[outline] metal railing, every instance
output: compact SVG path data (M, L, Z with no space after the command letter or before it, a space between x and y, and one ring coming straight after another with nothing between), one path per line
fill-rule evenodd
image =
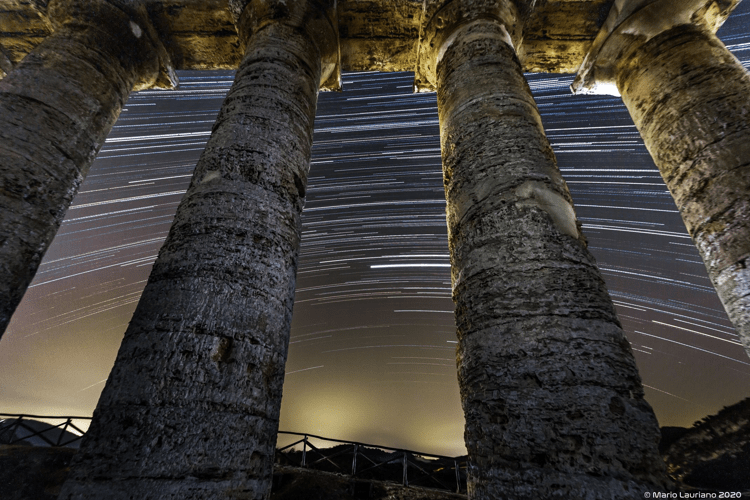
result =
M420 486L458 492L466 492L466 472L467 462L465 457L449 457L375 445L327 438L305 433L279 431L278 435L296 436L301 438L292 443L277 449L277 463L281 463L285 459L304 467L342 473L357 477L399 482L404 486L416 485L421 482ZM338 444L331 448L321 448L314 445L310 439ZM302 450L294 452L283 453L301 444ZM360 467L361 461L366 461L364 468ZM380 469L378 476L372 473L377 469ZM388 464L397 466L388 468Z
M0 413L0 443L7 444L13 444L21 442L29 442L34 438L38 438L51 447L69 446L79 441L86 432L73 422L79 420L90 421L92 417L64 416L60 417L23 414L16 414ZM51 426L39 428L39 421L46 423ZM44 421L63 421L56 425Z
M278 435L293 436L301 438L276 450L276 462L280 465L293 465L331 472L345 473L353 477L400 483L404 486L417 486L466 493L466 472L467 462L465 457L450 457L357 442L327 438L311 434L279 431ZM33 438L39 438L47 445L53 447L69 446L80 441L86 432L73 421L91 421L91 417L67 416L53 416L0 413L0 444L13 444L21 442L33 443ZM322 448L314 445L311 440L336 444L330 448ZM40 421L49 426L40 428ZM301 450L297 451L294 447L301 444ZM61 422L56 425L50 422Z

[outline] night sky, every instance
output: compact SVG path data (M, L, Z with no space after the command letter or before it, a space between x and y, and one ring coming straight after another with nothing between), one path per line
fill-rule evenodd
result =
M463 454L463 422L455 366L455 336L435 94L412 94L412 73L350 73L343 75L344 93L320 93L306 208L303 217L303 236L280 429L451 455ZM177 91L145 91L133 94L89 174L0 345L0 411L68 415L91 415L150 271L233 76L231 72L181 72ZM583 229L604 276L637 359L647 394L661 425L686 425L750 395L750 364L708 278L674 204L620 99L607 96L572 96L568 88L574 75L527 75L562 172L569 185ZM750 64L750 2L743 2L718 34L748 68Z

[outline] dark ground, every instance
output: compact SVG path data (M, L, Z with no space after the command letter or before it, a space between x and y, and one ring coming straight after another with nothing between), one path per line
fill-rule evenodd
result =
M386 500L432 500L465 499L465 495L424 488L416 484L430 485L433 479L409 469L410 487L406 488L399 484L403 464L398 460L369 472L365 470L373 463L386 460L392 455L382 450L360 447L357 470L360 477L354 478L344 474L351 471L352 456L349 445L340 445L334 448L319 450L332 460L322 459L322 453L308 451L307 458L308 468L297 467L301 460L301 452L278 453L274 474L272 500L348 500L363 499ZM667 463L669 472L683 491L705 491L746 492L743 497L750 497L750 397L698 422L692 428L662 427L661 454ZM77 450L63 447L54 448L37 446L0 444L0 500L54 500L67 475L70 463ZM455 469L451 469L451 464L425 461L417 456L409 455L409 460L452 488L455 484ZM459 464L465 458L459 457Z

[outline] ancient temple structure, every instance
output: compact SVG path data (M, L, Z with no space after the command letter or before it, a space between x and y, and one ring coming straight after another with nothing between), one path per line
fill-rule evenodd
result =
M88 169L132 90L176 85L175 69L239 69L128 329L77 460L60 499L262 499L268 497L294 294L297 257L318 90L339 88L341 70L415 71L415 91L437 91L458 340L457 364L471 465L468 496L473 499L643 498L643 492L669 487L657 448L660 429L644 395L635 362L594 259L587 250L565 181L561 176L523 72L579 72L573 91L620 93L665 180L746 348L750 351L750 124L750 76L713 34L740 0L139 0L0 0L0 251L0 332L6 327Z

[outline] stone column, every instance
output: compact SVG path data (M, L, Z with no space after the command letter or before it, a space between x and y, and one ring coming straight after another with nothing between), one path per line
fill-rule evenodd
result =
M14 311L32 279L73 198L132 90L168 82L160 72L160 64L168 66L168 60L143 11L132 4L128 8L105 0L51 0L48 13L55 27L54 33L33 50L9 75L0 81L0 335L4 332Z
M457 2L427 2L421 45L419 84L427 87L432 77L437 88L454 300L459 343L457 353L458 377L466 421L465 438L470 460L469 489L470 499L641 498L644 491L664 487L665 469L657 450L660 433L656 419L644 396L636 365L602 278L581 234L570 196L544 132L540 117L514 50L521 22L511 2Z
M334 12L324 0L282 1L254 0L233 6L245 54L175 218L132 319L72 471L61 492L60 499L267 499L269 494L293 303L302 211L309 166L318 89L331 72L338 54Z
M574 91L581 93L609 93L620 94L679 209L688 231L696 245L730 319L735 326L746 351L750 356L750 184L750 75L714 34L724 17L703 8L707 1L678 4L660 1L623 12L614 11L574 84ZM651 19L666 20L657 27L651 25Z

